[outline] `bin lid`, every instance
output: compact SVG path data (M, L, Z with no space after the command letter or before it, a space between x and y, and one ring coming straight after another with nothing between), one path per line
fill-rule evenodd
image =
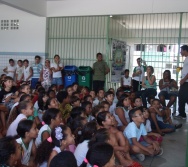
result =
M93 69L89 66L79 66L78 70L81 71L91 71Z
M72 66L68 65L64 67L64 70L70 71L74 71L78 69L77 68L76 66Z

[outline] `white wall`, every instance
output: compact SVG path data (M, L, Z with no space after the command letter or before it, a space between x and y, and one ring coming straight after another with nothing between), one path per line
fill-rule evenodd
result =
M108 15L113 14L111 15L128 14L133 14L154 13L161 13L182 12L188 12L188 1L186 0L134 0L66 0L62 1L47 1L47 17L66 16L76 16L97 15Z
M19 21L19 30L0 30L0 52L38 52L45 53L45 46L46 26L46 18L44 17L39 17L19 10L5 5L0 5L0 20L7 20L18 19Z

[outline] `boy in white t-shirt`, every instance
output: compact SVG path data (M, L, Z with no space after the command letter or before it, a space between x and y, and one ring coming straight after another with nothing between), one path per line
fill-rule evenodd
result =
M62 74L61 72L63 68L63 64L60 62L60 58L59 55L55 55L54 58L54 63L51 64L51 69L53 73L52 78L53 78L52 80L52 84L58 85L57 86L58 92L63 84L62 75Z
M15 75L16 67L14 63L14 60L13 59L9 59L9 65L4 69L3 70L6 74L8 76L12 77L14 80Z
M20 86L20 84L23 78L23 64L22 60L18 60L17 63L18 67L17 65L16 72L16 80L17 86Z
M132 89L132 79L133 78L129 77L129 71L127 68L124 72L124 75L121 79L121 86L124 91L126 91L130 92Z

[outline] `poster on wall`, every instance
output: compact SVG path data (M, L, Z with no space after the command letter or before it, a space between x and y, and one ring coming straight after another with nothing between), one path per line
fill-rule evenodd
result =
M127 48L126 42L121 41L117 40L112 40L112 59L111 76L111 82L115 83L119 83L121 82L121 78L123 74L124 76L125 65L127 60L126 56L128 55L126 54L128 49Z

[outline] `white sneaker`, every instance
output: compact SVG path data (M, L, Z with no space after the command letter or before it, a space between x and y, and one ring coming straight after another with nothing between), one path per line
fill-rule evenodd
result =
M145 160L145 155L143 154L136 154L135 156L140 162L141 160L141 162Z

